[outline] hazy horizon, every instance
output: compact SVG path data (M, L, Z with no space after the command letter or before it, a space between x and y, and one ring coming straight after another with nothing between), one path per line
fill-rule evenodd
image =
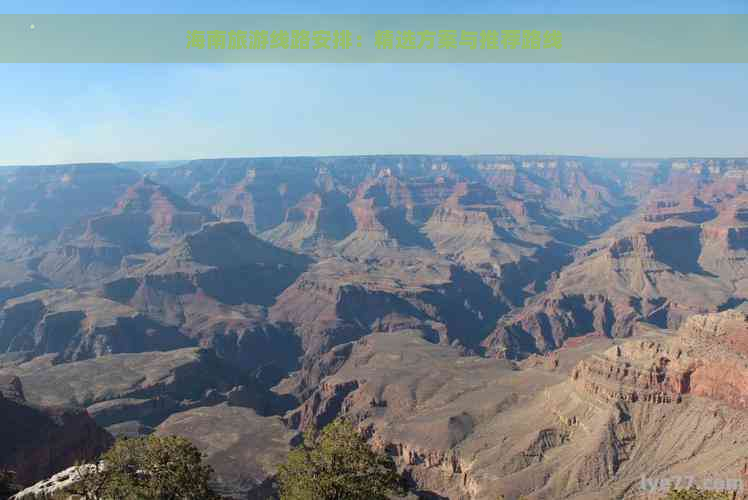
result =
M634 161L701 160L735 160L748 158L748 154L735 156L705 155L637 156L606 156L573 154L537 153L363 153L355 154L338 154L258 155L201 157L174 159L141 159L116 161L95 161L44 163L0 164L0 168L46 167L65 166L83 166L144 164L148 165L163 164L164 168L196 161L239 160L260 160L293 158L297 159L310 158L327 158L331 159L342 158L395 157L467 157L504 157L573 158L630 161Z

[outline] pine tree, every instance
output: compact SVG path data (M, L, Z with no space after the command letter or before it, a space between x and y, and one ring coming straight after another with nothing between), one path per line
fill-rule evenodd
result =
M400 479L394 463L390 457L374 452L348 421L339 419L327 426L319 433L312 431L305 434L303 445L291 451L285 464L280 467L278 478L282 500L358 500L364 498L371 500L386 500L394 494L402 493Z

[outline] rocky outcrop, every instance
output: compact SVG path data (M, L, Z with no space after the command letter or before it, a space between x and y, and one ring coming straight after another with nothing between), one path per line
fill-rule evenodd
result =
M471 474L472 460L458 450L466 442L471 440L481 423L518 403L517 395L509 388L510 382L501 378L505 375L511 377L515 373L508 362L464 357L459 349L429 344L418 332L376 333L346 347L345 362L332 366L329 374L301 407L286 414L285 419L291 427L300 429L324 425L341 414L353 420L374 447L392 455L411 481L415 490L431 491L454 498L467 498L473 488ZM491 393L490 402L484 400Z
M522 358L531 353L547 353L562 346L572 338L585 335L602 335L616 337L625 337L631 335L637 311L632 308L614 307L604 295L580 295L549 297L541 302L523 309L511 316L502 318L494 331L483 340L482 344L488 355L512 358Z
M640 323L645 322L664 328L678 328L690 315L717 311L742 300L745 295L742 282L748 274L742 254L728 253L724 246L716 247L709 241L714 238L708 225L699 225L676 220L663 224L634 225L623 234L590 245L587 251L578 251L576 261L564 269L550 282L547 291L531 299L525 307L502 319L497 329L482 344L493 354L521 357L523 353L544 352L559 347L570 337L589 334L600 334L612 337L627 337L632 335Z
M18 169L9 175L0 177L0 209L3 213L2 223L3 241L0 245L0 252L6 256L16 256L35 249L41 244L55 240L66 226L73 224L80 219L110 208L113 201L120 197L128 187L137 182L141 175L136 172L109 164L93 164L89 165L76 165L29 167ZM12 245L14 240L20 244L27 244L25 249Z
M58 285L79 285L96 282L111 276L120 269L123 259L128 253L119 246L99 241L75 244L64 244L59 248L45 255L39 263L38 269L47 279Z
M182 236L199 231L203 224L217 220L207 209L193 205L181 197L173 193L167 188L145 178L130 188L118 201L112 212L114 218L121 217L121 228L123 228L129 217L147 217L146 230L149 246L158 249L164 249L176 243ZM90 225L88 231L106 235L110 239L118 239L118 233L110 234L111 220L107 225L100 219L97 224ZM131 242L133 238L126 238L124 242Z
M370 264L365 275L360 274L357 263L335 258L322 261L313 267L280 295L277 301L270 309L269 318L276 322L294 324L301 338L305 356L310 360L334 346L355 340L371 332L419 329L432 340L447 344L455 342L466 347L476 347L486 333L486 324L491 324L506 309L502 302L496 300L493 290L486 285L477 274L469 272L456 265L424 255L401 254L399 258Z
M347 205L348 199L344 194L338 191L313 193L304 197L298 204L287 211L285 221L274 228L263 233L263 237L277 245L295 250L313 250L326 247L344 239L355 229L355 221Z
M274 246L251 234L245 224L237 222L222 222L206 225L197 233L190 235L166 253L151 258L129 270L125 277L106 283L100 292L110 299L127 305L177 328L196 343L214 349L227 360L248 371L274 367L284 374L295 367L300 348L288 325L267 321L265 308L304 271L311 262L309 258Z
M125 257L129 255L163 250L176 243L183 235L198 231L204 223L216 220L209 210L193 206L167 189L147 179L142 179L127 190L106 214L87 217L68 227L61 233L58 248L45 253L38 266L38 270L55 283L66 285L75 285L95 282L111 276L119 270Z
M116 434L135 434L147 432L172 414L193 409L227 402L231 405L252 408L260 414L276 411L275 398L259 385L254 378L219 358L213 350L188 348L173 351L102 356L95 359L54 365L45 364L36 360L4 368L0 372L22 378L32 403L44 406L72 405L86 408L89 415L100 425L106 427Z
M0 352L28 352L34 355L54 354L58 361L79 360L114 353L156 351L185 347L194 343L175 328L159 323L130 307L102 298L69 290L46 290L8 301L0 311Z
M574 370L572 378L583 391L608 401L668 403L679 403L685 395L705 397L716 400L727 406L743 410L748 408L748 370L745 365L748 358L748 316L738 311L727 311L717 314L690 316L675 336L666 339L631 341L612 348L601 355L584 360Z
M375 446L392 454L417 491L457 499L529 496L534 499L627 497L642 473L694 468L716 474L736 471L745 445L745 341L740 317L701 315L726 310L748 300L748 257L745 243L745 159L618 160L549 156L395 156L246 158L129 165L135 173L107 166L98 182L83 167L18 170L0 176L0 343L0 371L22 377L32 403L82 403L96 420L121 436L174 430L197 440L235 492L242 494L267 484L274 468L252 458L270 447L274 465L288 448L283 421L300 430L346 414ZM682 329L671 339L651 326ZM75 290L37 291L36 287L62 286ZM278 247L314 254L315 260ZM236 466L238 455L252 470Z
M316 358L309 361L302 365L301 369L293 373L273 389L279 393L292 395L297 401L306 403L308 399L317 389L324 378L332 375L338 371L349 358L355 345L355 341L335 346L325 353ZM308 417L300 416L295 425L300 426L302 421L309 421Z
M714 258L737 260L742 258L744 252L748 250L748 196L742 195L730 200L722 205L719 217L704 226L704 237L707 244L715 245Z
M436 324L404 297L398 294L397 286L389 288L393 278L385 272L379 281L370 280L366 283L348 282L340 272L345 272L345 261L332 260L322 262L303 275L290 287L282 293L270 310L269 318L276 322L294 324L302 340L302 347L308 359L312 360L336 345L355 340L374 330L392 330L401 325L422 326L431 331L443 329L442 325ZM418 287L410 292L417 293Z
M551 362L523 363L521 368L504 360L488 360L462 355L451 348L429 344L412 333L375 334L354 343L343 365L336 366L302 407L287 414L286 420L300 427L327 422L336 414L350 417L373 446L391 454L416 491L452 498L486 500L500 494L512 499L524 495L545 500L560 498L638 498L640 477L655 468L666 476L696 469L711 477L739 477L745 464L741 429L748 425L742 400L734 395L746 393L742 373L735 368L746 365L744 354L737 354L737 340L748 337L745 314L728 311L717 314L692 316L676 335L652 330L646 338L614 342L603 337L557 350Z
M0 449L0 468L16 471L16 480L23 485L28 485L81 461L91 460L107 449L112 440L111 436L97 425L85 410L68 408L35 407L26 401L23 388L18 378L0 374L0 441L3 445Z
M251 303L256 304L266 304L292 282L309 263L310 259L278 248L250 234L245 224L235 222L206 224L200 232L190 235L163 255L157 256L129 273L130 277L138 282L138 287L131 288L136 296L146 288L167 293L195 293L200 290L210 297L227 304ZM120 300L132 300L134 297L120 297ZM110 289L119 287L115 284Z
M683 199L677 199L667 198L652 201L646 209L642 219L647 222L661 222L673 219L680 219L689 222L699 223L704 222L715 217L716 213L713 207L707 205L700 199L693 197L686 197Z
M610 402L621 401L627 402L672 403L680 402L682 395L690 392L690 380L692 369L688 364L680 365L681 352L666 352L665 347L653 342L642 341L634 345L611 348L615 352L583 361L574 371L573 380L579 383L583 391ZM648 358L651 363L640 366L631 366L627 355L629 350L634 350L637 355ZM675 358L678 363L672 367L671 358ZM617 358L609 359L614 354Z
M347 397L360 386L357 381L351 381L339 384L330 384L322 382L310 397L298 408L290 412L285 418L285 423L291 428L303 430L309 428L316 428L321 429L333 421L341 414Z
M367 180L358 186L355 197L349 205L356 222L356 230L344 240L337 245L336 249L340 254L354 258L363 258L395 248L432 248L432 244L422 232L421 228L431 215L436 207L447 199L455 184L445 177L408 179L394 174L391 169L382 169L378 175Z
M200 171L205 165L207 181L192 186L188 197L197 202L212 205L215 213L223 220L239 220L248 225L253 233L261 233L282 223L289 209L300 202L302 198L315 189L315 169L293 164L305 162L301 158L299 162L288 162L288 168L279 170L277 162L251 161L226 161L224 168L215 169L208 161L192 162L183 168L192 172Z
M97 472L97 466L94 464L84 464L82 465L74 465L34 484L14 495L10 500L35 500L38 498L56 498L61 497L67 500L71 500L75 495L67 493L86 476Z

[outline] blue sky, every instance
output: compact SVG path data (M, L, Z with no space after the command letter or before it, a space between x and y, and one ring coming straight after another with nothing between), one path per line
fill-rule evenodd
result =
M748 13L748 3L744 0L662 0L655 2L648 0L575 0L571 1L523 0L496 1L482 0L456 0L437 2L430 0L381 0L377 1L331 0L320 1L300 0L293 1L285 0L259 1L255 0L130 0L126 2L105 0L3 0L0 13L108 13L204 13L309 14L323 13L328 14L386 14L461 13L478 14L482 13L513 14L626 13L639 14L662 13L735 13Z
M647 65L643 64L565 65L458 65L355 65L80 65L54 64L46 65L0 65L0 164L56 163L86 161L158 160L234 156L399 153L530 153L641 156L693 155L748 156L748 101L744 84L748 81L748 65ZM129 1L125 7L98 1L38 0L34 2L3 1L0 13L597 13L748 13L748 2L658 2L656 9L644 2L464 2L442 3L435 9L432 2L378 2L375 6L353 2L288 2L213 1Z

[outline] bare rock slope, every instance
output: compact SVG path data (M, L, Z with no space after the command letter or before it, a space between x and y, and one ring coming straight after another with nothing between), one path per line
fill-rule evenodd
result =
M38 407L27 402L22 384L17 377L0 375L0 457L0 468L16 471L18 482L22 485L29 485L79 461L87 461L95 458L109 446L112 440L111 436L97 425L91 417L83 410L59 407Z
M748 336L748 321L743 313L728 311L718 314L691 317L675 335L654 331L645 338L623 342L601 339L566 348L541 363L527 362L521 367L505 360L490 360L464 356L451 348L431 345L414 333L376 334L356 343L343 365L325 379L302 407L286 415L287 422L298 428L326 423L340 413L354 419L374 445L392 454L417 487L453 499L490 499L500 493L511 499L523 495L535 499L639 498L641 475L695 475L723 478L741 478L747 461L745 435L746 426L745 341Z

